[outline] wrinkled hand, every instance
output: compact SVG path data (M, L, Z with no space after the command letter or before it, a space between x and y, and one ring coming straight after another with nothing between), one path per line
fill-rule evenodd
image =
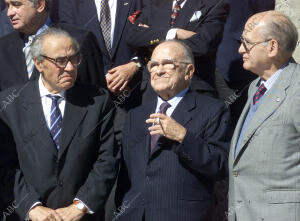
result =
M138 70L138 68L134 62L130 62L127 64L118 66L109 70L107 76L106 74L107 86L108 88L111 92L115 94L120 94L118 93L123 92L126 87L131 79L132 79L134 75Z
M85 214L74 205L72 204L69 206L64 208L60 208L55 210L62 218L63 221L77 221L81 219L83 216Z
M139 22L138 27L150 28L148 27L151 27L145 24L140 23Z
M178 29L177 32L176 37L178 38L176 39L183 40L187 39L189 38L196 34L195 32L190 31L182 29Z
M33 221L63 221L62 217L54 210L51 209L46 207L40 206L36 206L30 210L28 216L29 214L29 218Z
M181 143L182 143L183 140L186 134L186 129L172 118L166 115L158 113L154 113L156 114L151 114L149 119L146 120L146 123L150 123L155 124L151 126L147 129L149 130L151 135L157 134L162 135L168 138L169 139L177 141ZM158 122L157 118L158 120L159 118L159 124Z

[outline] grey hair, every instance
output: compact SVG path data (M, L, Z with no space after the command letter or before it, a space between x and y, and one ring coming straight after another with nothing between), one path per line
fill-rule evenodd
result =
M298 36L297 28L296 27L290 19L290 18L282 13L275 11L268 11L263 13L266 15L266 19L264 19L264 23L265 24L260 27L260 34L266 39L274 39L278 41L279 46L279 50L290 53L292 54L296 47L297 46Z
M194 65L194 57L193 53L191 49L187 44L182 41L175 39L171 39L173 40L167 40L163 41L158 45L165 43L171 43L173 42L178 44L182 46L184 55L184 61L189 62Z
M44 0L45 2L45 8L47 12L50 12L50 10L52 6L52 0ZM40 0L28 0L34 5L32 6L36 6L37 4Z
M80 48L79 43L67 32L61 29L52 27L47 29L40 34L35 37L30 47L30 51L33 58L37 58L39 61L43 61L44 59L43 55L45 54L43 50L43 43L46 38L50 36L61 36L65 37L70 38L72 42L72 46L74 49L76 53L78 53Z

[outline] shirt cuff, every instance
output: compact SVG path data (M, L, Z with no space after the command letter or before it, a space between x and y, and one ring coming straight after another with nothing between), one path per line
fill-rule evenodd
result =
M25 221L29 221L30 220L29 215L29 211L34 208L34 207L38 205L42 205L42 203L38 201L39 202L35 202L30 208L26 215Z
M73 203L75 201L79 201L84 204L84 205L87 209L87 213L89 214L93 214L95 213L91 210L90 209L84 202L77 198L74 198Z
M177 35L178 28L174 28L170 29L167 33L166 38L166 40L172 40L176 38L176 33Z

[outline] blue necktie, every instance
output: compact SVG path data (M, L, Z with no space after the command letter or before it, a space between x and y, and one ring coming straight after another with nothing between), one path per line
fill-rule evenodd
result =
M152 135L151 138L151 147L150 151L152 152L154 149L157 143L159 138L162 135L155 134L157 135ZM158 114L159 113L166 114L167 109L172 106L167 102L165 102L161 104L159 110Z
M52 102L50 116L50 132L53 140L56 145L57 149L59 149L59 140L61 132L62 124L62 116L58 105L58 101L61 97L60 96L52 95L48 95L46 96L52 99Z

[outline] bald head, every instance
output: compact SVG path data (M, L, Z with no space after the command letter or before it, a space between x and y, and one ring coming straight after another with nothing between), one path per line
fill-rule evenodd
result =
M259 33L263 39L274 39L278 42L279 48L279 52L285 54L290 57L295 49L297 44L298 39L298 35L297 30L295 26L288 17L280 12L274 11L268 11L264 12L258 13L251 17L246 23L244 33L250 32L257 29Z

